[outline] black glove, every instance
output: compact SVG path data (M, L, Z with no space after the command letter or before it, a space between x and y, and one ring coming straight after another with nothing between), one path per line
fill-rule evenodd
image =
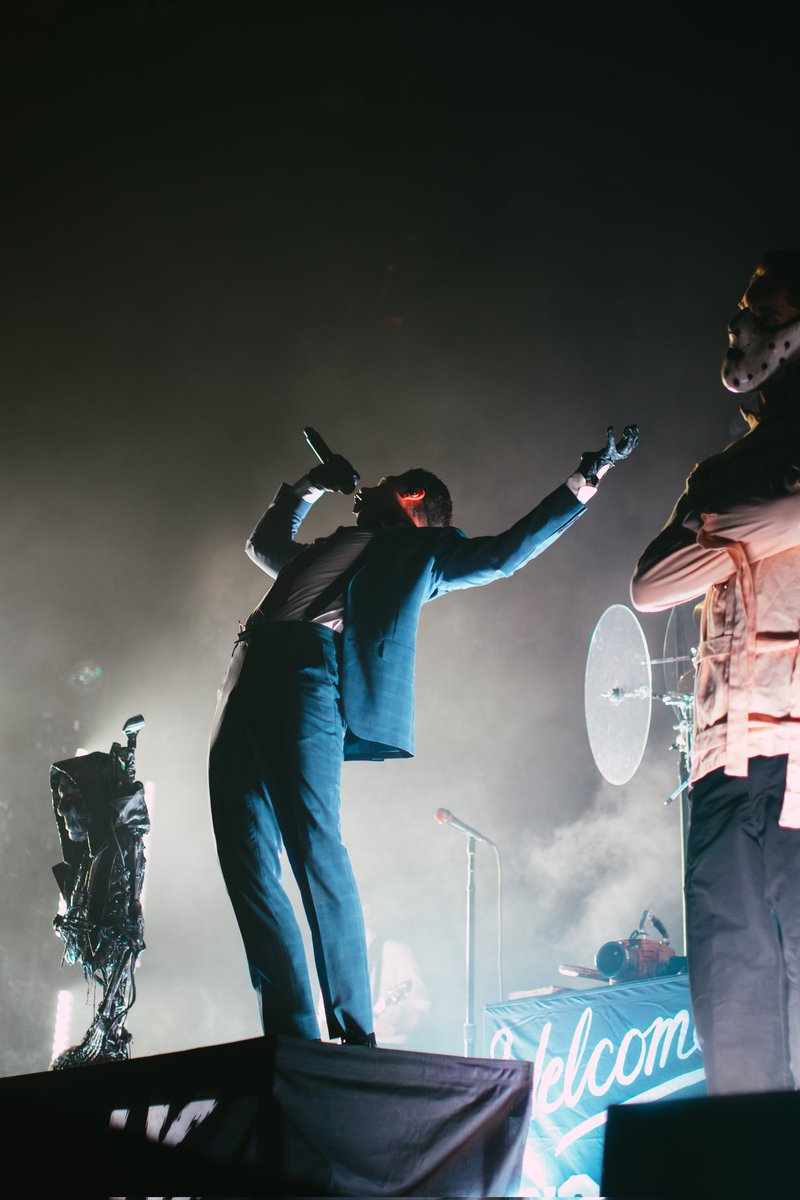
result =
M622 437L619 442L615 442L613 426L607 428L607 444L602 450L584 452L576 471L585 477L587 483L593 486L598 486L598 475L603 466L614 466L618 462L629 457L638 444L640 435L638 425L625 425Z
M360 477L350 463L340 455L334 454L327 462L317 465L308 472L309 481L314 486L332 492L338 492L348 495L354 492L360 483Z

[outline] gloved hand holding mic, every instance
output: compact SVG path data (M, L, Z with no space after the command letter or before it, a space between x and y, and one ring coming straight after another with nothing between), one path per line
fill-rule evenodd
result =
M353 493L360 484L360 476L349 462L343 456L333 453L318 433L311 427L306 427L303 432L310 447L319 460L319 465L308 471L308 478L312 485L327 491L338 492L348 495Z

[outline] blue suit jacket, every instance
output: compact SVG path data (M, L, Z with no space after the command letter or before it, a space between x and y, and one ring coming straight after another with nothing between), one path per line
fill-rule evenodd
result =
M586 509L565 484L561 486L509 529L499 535L469 538L456 528L417 528L406 524L376 533L359 560L346 592L341 683L346 728L345 759L379 759L414 755L414 672L417 628L422 604L455 589L480 586L514 573L556 540ZM248 555L273 578L305 545L294 538L310 506L284 484L247 542Z

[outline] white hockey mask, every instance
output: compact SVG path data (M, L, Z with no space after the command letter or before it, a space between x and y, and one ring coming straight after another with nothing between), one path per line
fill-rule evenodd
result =
M785 362L800 350L800 317L779 328L769 328L760 323L748 307L735 314L729 325L729 345L724 357L721 370L723 384L730 392L743 393L757 390L783 366Z

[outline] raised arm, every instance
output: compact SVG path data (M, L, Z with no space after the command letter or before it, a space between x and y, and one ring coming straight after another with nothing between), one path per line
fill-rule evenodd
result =
M296 541L295 537L303 520L313 504L323 493L323 489L315 487L310 483L307 475L292 486L283 484L248 539L245 546L246 552L253 562L274 579L285 564L305 547L304 543Z
M530 512L501 534L489 537L467 538L456 530L437 556L432 576L433 596L455 589L484 585L498 578L510 576L552 544L585 510L586 504L595 495L599 481L613 467L632 453L639 441L638 426L627 425L619 441L615 440L613 427L607 427L605 445L600 450L584 452L575 472L559 487L547 496Z
M274 579L286 563L307 546L295 540L299 527L313 504L326 492L337 491L349 495L358 484L359 478L351 464L337 453L324 463L314 467L293 486L283 484L263 516L247 540L245 550L252 561Z
M529 513L500 535L468 538L455 529L437 556L432 576L436 595L452 590L483 585L514 573L554 542L585 510L586 505L578 496L579 485L572 487L565 483L546 497Z

